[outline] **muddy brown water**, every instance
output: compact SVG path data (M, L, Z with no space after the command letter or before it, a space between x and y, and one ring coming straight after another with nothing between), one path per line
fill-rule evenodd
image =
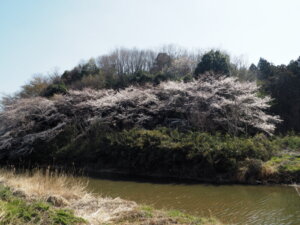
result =
M217 218L222 222L227 224L272 225L300 225L300 197L293 187L283 186L261 186L239 185L217 185L182 183L166 183L132 179L119 179L103 178L89 178L88 189L93 192L104 196L119 197L124 199L136 201L136 203L150 205L159 209L176 209L197 216L212 216Z

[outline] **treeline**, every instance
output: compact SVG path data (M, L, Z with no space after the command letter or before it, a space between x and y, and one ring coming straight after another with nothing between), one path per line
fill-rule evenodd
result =
M257 66L251 65L249 69L256 75L258 81L261 86L262 93L270 95L274 100L270 109L270 112L274 114L279 115L284 122L278 125L278 132L282 132L284 133L291 130L293 131L300 132L300 56L297 60L293 60L287 65L275 65L271 63L264 59L260 59Z
M283 121L277 127L277 133L285 133L288 131L300 132L300 60L293 60L287 65L275 65L262 58L257 65L252 64L250 67L238 60L232 60L227 53L217 50L212 50L204 53L200 51L193 52L172 46L168 46L158 51L152 50L127 49L123 48L114 50L109 54L100 56L81 63L72 69L61 74L56 73L49 77L43 77L39 76L35 77L27 84L23 86L21 91L13 98L26 98L36 96L50 97L56 94L65 94L69 90L81 90L88 88L97 90L102 89L113 89L118 90L123 89L129 86L142 86L148 83L156 85L168 80L189 82L208 72L235 77L242 81L256 81L261 88L260 95L270 95L273 99L269 113L273 115L279 115ZM2 99L4 106L7 102L12 101L12 97L7 97Z

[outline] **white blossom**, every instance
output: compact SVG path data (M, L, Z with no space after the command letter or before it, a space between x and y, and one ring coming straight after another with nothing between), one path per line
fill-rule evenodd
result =
M207 74L196 80L187 83L170 81L164 82L157 86L148 85L144 87L131 87L118 91L109 89L97 90L86 89L81 91L70 90L67 95L57 95L50 99L39 97L26 98L17 100L5 105L4 110L0 112L0 155L16 153L28 153L34 148L34 144L38 141L46 142L51 140L64 130L66 126L74 124L84 130L89 129L93 122L103 123L120 128L129 128L134 126L149 127L154 127L158 125L169 126L184 126L197 128L198 130L210 132L220 131L237 135L241 133L256 132L262 132L270 134L274 132L276 123L280 122L279 117L267 114L264 110L269 109L270 97L258 97L259 86L252 82L239 82L236 78L212 75Z

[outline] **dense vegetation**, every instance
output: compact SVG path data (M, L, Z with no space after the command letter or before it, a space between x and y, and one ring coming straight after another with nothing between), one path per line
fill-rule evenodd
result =
M300 83L300 57L297 61L292 60L288 65L280 65L276 66L270 63L264 59L260 59L260 60L256 68L253 65L252 70L257 74L258 81L261 82L262 88L262 92L270 95L274 100L273 104L271 108L271 112L278 115L285 121L278 126L278 131L283 133L292 130L299 132L300 130L300 91L299 87Z
M2 110L0 114L0 156L2 164L22 161L28 164L75 163L83 167L104 168L112 168L128 172L200 179L212 178L239 181L269 178L285 182L299 180L299 140L296 135L288 136L272 137L273 134L287 135L290 131L300 132L300 91L300 61L292 61L287 65L275 66L262 58L257 65L252 64L249 68L241 62L231 60L229 55L216 49L204 53L187 51L169 46L159 51L131 49L118 49L110 53L80 64L70 71L48 77L36 77L22 88L20 92L13 96L7 96L2 99Z
M135 128L130 130L116 131L100 125L92 128L84 135L73 141L74 137L63 134L49 145L41 147L33 154L23 160L31 163L48 164L50 155L52 163L69 167L74 165L93 171L108 169L113 169L117 172L139 175L195 179L203 181L218 182L245 182L249 183L262 182L282 182L287 183L299 181L300 177L300 158L299 154L300 144L300 137L291 135L283 137L277 137L269 138L261 133L251 137L236 137L229 135L223 135L219 133L212 135L208 133L190 131L186 132L167 128L158 128L154 130L139 129Z

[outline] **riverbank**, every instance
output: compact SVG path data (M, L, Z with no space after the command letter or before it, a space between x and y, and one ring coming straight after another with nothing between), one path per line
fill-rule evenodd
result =
M157 183L169 183L206 184L222 185L227 184L258 185L294 185L300 182L300 176L299 171L291 171L287 169L282 169L282 165L291 165L296 164L300 157L295 159L287 155L280 157L275 157L268 161L263 163L256 168L249 168L249 164L254 162L245 162L246 166L239 168L238 174L220 174L213 177L198 177L186 175L184 176L171 175L167 173L159 173L161 172L153 173L152 171L146 172L127 170L125 169L121 170L111 167L106 167L102 168L97 165L87 167L83 167L80 171L84 171L84 174L91 177L95 177L124 180L142 180ZM248 174L252 172L252 175Z
M12 224L16 225L27 224L61 224L65 225L72 224L152 224L197 224L208 225L221 224L213 218L200 218L184 214L178 211L166 211L156 210L148 206L141 206L132 201L128 201L118 198L112 198L97 196L90 193L86 190L86 183L76 181L72 177L47 170L43 172L40 170L33 172L22 173L18 174L12 171L4 170L0 170L0 177L1 181L0 188L0 224Z
M218 133L212 134L194 131L186 131L162 127L151 130L137 128L126 130L113 130L96 123L93 128L78 136L75 128L66 129L65 131L50 142L46 143L42 142L38 145L34 146L31 154L14 158L15 155L1 160L1 165L13 165L18 168L52 167L63 168L64 171L69 170L92 172L110 171L116 173L127 175L170 179L189 180L201 182L220 184L287 184L300 183L300 136L293 134L285 136L275 136L269 137L262 134L257 134L253 136L243 136L237 137Z

